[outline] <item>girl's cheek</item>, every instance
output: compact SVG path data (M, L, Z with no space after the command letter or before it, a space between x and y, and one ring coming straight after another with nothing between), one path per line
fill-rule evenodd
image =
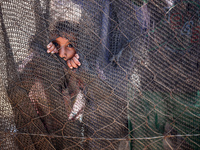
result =
M72 56L74 56L76 52L75 49L69 49L67 52L67 58L70 59L74 57Z

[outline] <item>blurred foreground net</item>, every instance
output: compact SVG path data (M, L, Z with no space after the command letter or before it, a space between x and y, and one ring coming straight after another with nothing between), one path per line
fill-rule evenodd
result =
M110 149L126 150L131 149L161 149L170 150L174 149L195 150L200 149L200 49L200 2L195 0L84 0L7 0L0 0L0 102L0 149L19 150L23 149L34 150L68 149L72 150L79 149ZM68 32L74 36L77 53L80 55L81 66L77 69L70 70L65 61L56 54L47 54L46 45L59 36L67 36L62 32Z

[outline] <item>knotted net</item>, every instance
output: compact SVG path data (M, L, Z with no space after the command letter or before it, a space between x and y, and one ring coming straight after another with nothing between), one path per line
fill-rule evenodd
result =
M111 149L125 150L132 149L163 149L167 150L178 149L200 149L200 59L200 53L199 49L200 41L200 2L196 0L65 0L0 0L0 7L0 104L0 149L19 150L23 149L32 150L57 150L67 149L71 150L82 149L88 150ZM70 70L65 61L56 54L47 54L46 45L64 32L69 32L75 36L76 50L80 57L81 66L77 69Z

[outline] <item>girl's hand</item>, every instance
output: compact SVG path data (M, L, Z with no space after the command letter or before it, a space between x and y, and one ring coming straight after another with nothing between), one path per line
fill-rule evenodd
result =
M54 44L51 42L47 45L47 53L52 53L50 54L58 53L58 51Z
M79 59L79 55L77 54L75 54L74 57L68 60L67 59L67 64L70 69L77 68L79 68L77 67L81 65L81 64L78 59Z

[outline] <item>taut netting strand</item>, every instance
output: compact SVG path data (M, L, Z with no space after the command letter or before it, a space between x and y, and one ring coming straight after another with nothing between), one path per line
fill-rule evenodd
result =
M200 0L194 0L61 0L0 0L0 150L74 150L78 149L83 150L139 150L143 149L160 150L200 150L200 43ZM72 41L80 58L81 66L76 69L69 69L66 61L57 54L47 54L47 44L60 36L64 37Z

